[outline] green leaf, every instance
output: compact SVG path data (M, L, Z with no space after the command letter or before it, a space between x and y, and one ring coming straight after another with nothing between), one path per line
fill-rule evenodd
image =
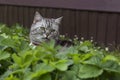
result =
M13 53L12 58L16 64L18 64L20 67L22 65L22 61L21 57L20 57L15 54L14 55Z
M59 60L58 62L54 62L52 63L55 67L56 68L61 71L65 71L69 68L67 67L73 63L71 62L70 62L67 60Z
M38 79L41 80L52 80L51 77L51 75L49 74L45 74L43 75Z
M82 46L93 47L93 45L91 41L87 40L85 41L80 45Z
M86 53L89 52L89 48L87 46L83 46L79 48L81 49L80 50Z
M0 76L0 80L5 80L5 78L9 76L12 72L11 70L7 70L4 74Z
M33 68L34 72L31 76L34 78L37 77L39 77L47 73L52 72L55 68L47 64L43 63L39 64L38 64Z
M118 62L119 61L118 58L112 55L106 55L106 56L103 60L103 62L109 60Z
M84 60L88 60L94 55L90 53L89 53L87 54L82 55L82 56L81 60L84 61Z
M92 78L100 76L103 72L104 71L100 68L92 65L81 65L80 69L79 70L79 74L78 75L79 77L84 79L85 77L85 79Z
M33 77L31 76L34 72L31 71L31 68L25 68L23 74L24 74L23 79L24 80L32 80Z
M23 61L23 66L26 67L30 66L32 62L34 59L34 57L32 53L26 54L28 53L25 53L26 55L22 57Z
M81 64L75 64L69 69L75 72L76 74L76 76L79 72L79 70L81 66Z
M4 60L10 57L10 54L6 52L2 51L0 51L0 60Z
M75 64L80 62L80 60L81 60L79 56L81 54L74 54L72 57Z
M100 67L102 65L101 60L98 56L92 56L91 58L85 61L83 61L84 64L88 64L93 65Z
M65 71L62 76L62 80L77 80L77 79L75 71Z
M2 40L1 43L2 46L8 46L14 48L15 46L16 48L15 43L12 39L7 38L7 39Z
M21 80L19 78L15 77L12 75L11 75L4 80Z
M101 63L104 65L100 66L105 70L109 72L115 72L120 74L120 66L117 62L109 60L108 61Z

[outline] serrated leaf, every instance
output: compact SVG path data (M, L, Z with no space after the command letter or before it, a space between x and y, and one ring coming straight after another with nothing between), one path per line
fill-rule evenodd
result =
M12 39L7 39L9 38L2 40L1 43L2 46L8 46L14 48L15 46L16 48L15 43Z
M5 80L5 78L9 76L12 72L13 71L7 70L4 74L0 76L0 80Z
M66 71L67 70L69 65L73 63L69 63L69 61L65 60L59 60L59 61L54 64L54 65L58 70L62 71Z
M24 61L23 66L26 67L30 66L33 60L33 56L31 55L27 55L23 61Z
M75 54L74 56L73 54L73 59L74 63L79 63L80 61L80 59L79 54Z
M49 74L45 74L43 75L38 79L41 80L52 80L51 77L51 75Z
M34 67L33 71L34 69L34 73L31 75L34 79L34 77L39 77L37 76L41 77L40 76L53 71L55 68L47 64L43 63L39 64L38 64Z
M75 71L76 75L77 74L79 73L79 69L81 66L81 64L74 64L71 68L70 70Z
M80 45L83 46L93 47L93 46L92 42L89 41L87 40L85 41Z
M20 79L12 75L11 75L4 80L20 80Z
M90 51L89 50L87 46L82 46L81 45L80 50L86 53Z
M101 63L101 59L99 57L95 56L94 56L89 59L83 62L84 64L88 64L93 65L100 67L102 64Z
M105 70L109 72L116 72L120 74L120 66L117 62L109 60L109 61L104 62L102 66L101 67Z
M2 51L0 51L0 60L2 60L6 59L10 57L10 54L6 52Z
M82 56L82 58L83 61L86 60L90 59L93 55L94 54L89 53Z
M62 76L62 80L76 80L77 79L75 71L65 71Z
M100 76L103 72L104 71L100 68L92 65L81 65L81 67L80 67L78 76L81 78L85 79L92 78Z
M103 58L103 62L109 60L118 62L119 61L118 58L112 55L106 55L104 59Z
M20 67L22 65L22 61L21 57L20 57L15 54L14 55L13 53L12 58L16 64L18 64Z

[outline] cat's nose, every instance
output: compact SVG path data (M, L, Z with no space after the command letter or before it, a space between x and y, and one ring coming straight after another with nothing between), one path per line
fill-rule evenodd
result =
M43 37L46 38L48 36L45 34L43 34Z
M46 33L46 36L49 36L49 33Z

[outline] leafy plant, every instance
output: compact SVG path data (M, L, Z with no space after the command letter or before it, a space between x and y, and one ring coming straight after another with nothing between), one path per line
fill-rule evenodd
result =
M107 50L95 45L94 42L92 42L88 40L78 40L78 38L73 39L72 42L75 44L68 47L59 45L56 45L55 41L53 39L49 42L44 42L35 48L33 48L29 45L28 30L27 30L22 27L18 25L15 25L11 27L10 28L3 24L1 24L0 27L0 80L119 80L120 78L120 65L119 52L118 50L116 55L116 50L111 52ZM62 40L69 40L71 41L72 40L68 38L66 39L63 35L61 39Z

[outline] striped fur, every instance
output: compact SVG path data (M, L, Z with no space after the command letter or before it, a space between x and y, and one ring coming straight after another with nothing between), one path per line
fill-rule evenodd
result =
M59 25L61 22L62 17L56 19L50 18L45 18L41 16L39 12L36 12L35 15L32 26L31 25L30 34L30 41L32 44L36 44L37 45L41 43L39 42L48 41L51 39L58 39L59 33Z

